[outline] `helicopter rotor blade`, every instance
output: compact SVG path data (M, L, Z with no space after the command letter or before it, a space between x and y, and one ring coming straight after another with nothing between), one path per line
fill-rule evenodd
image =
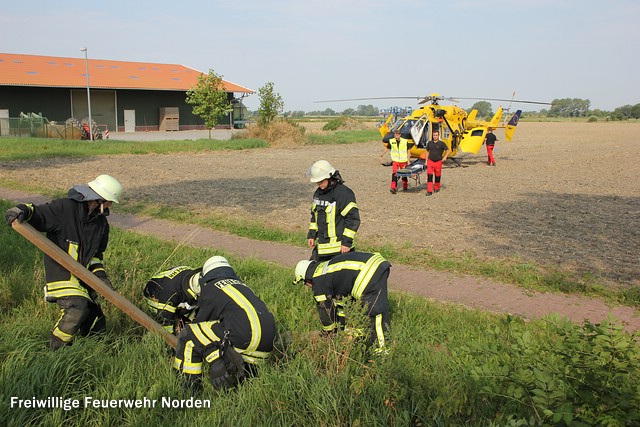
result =
M552 105L552 103L545 102L531 101L523 100L509 99L487 98L481 98L461 97L455 97L459 99L473 100L498 101L506 102L521 103L535 104L548 105Z
M326 100L314 101L314 103L321 103L336 102L355 101L370 100L393 99L411 99L418 100L423 98L419 96L395 96L393 97L376 97L360 98L340 99Z

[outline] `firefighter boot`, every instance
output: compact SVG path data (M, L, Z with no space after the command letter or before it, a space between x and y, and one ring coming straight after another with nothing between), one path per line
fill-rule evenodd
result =
M184 388L194 393L201 391L202 385L201 375L197 374L186 374L182 373L183 384Z
M61 339L53 334L54 333L50 333L49 337L48 348L52 351L56 351L65 346L71 345L71 342L66 342Z

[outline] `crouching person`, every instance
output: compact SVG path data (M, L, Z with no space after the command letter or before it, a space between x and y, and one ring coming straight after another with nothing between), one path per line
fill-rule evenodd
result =
M154 275L147 283L143 291L145 300L150 310L155 316L155 320L162 325L167 332L177 335L183 329L185 324L194 320L197 310L197 299L200 293L200 280L202 268L195 269L188 266L178 266Z
M344 327L346 321L340 300L346 297L351 297L365 305L370 321L370 330L367 345L376 345L374 352L379 353L385 353L385 334L389 326L388 293L387 281L389 276L391 264L378 253L349 252L336 256L328 261L322 262L303 260L296 265L294 283L303 283L311 288L316 302L323 331L329 333L334 332Z
M214 388L223 389L233 387L238 384L247 376L257 375L257 365L261 364L272 354L275 335L275 321L264 302L257 297L249 287L240 280L225 258L220 256L213 256L205 262L200 280L200 294L197 300L198 311L193 323L187 324L178 336L178 342L175 355L174 368L183 374L185 385L193 390L200 389L204 361L210 365L210 380Z

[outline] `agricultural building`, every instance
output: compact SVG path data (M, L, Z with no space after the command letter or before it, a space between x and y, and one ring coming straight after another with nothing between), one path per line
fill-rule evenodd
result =
M88 117L88 97L91 101L91 116L94 122L113 131L128 132L151 130L184 130L205 128L203 120L192 114L192 106L186 103L186 92L195 85L201 72L183 65L105 60L80 57L75 58L0 53L0 119L18 117L23 113L39 113L50 121L63 122L70 118L82 120ZM219 126L228 128L244 118L246 110L241 99L255 92L251 89L223 80L228 97L234 104L234 112L219 120ZM89 79L87 83L87 68ZM89 98L87 92L89 86Z

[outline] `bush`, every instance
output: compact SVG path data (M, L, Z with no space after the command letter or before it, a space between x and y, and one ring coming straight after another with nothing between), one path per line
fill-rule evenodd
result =
M598 120L597 116L593 115L592 115L588 117L587 122L597 122Z
M539 338L515 322L507 321L504 325L489 332L491 339L474 349L485 358L485 364L473 366L471 376L480 394L485 394L490 405L506 414L518 414L518 423L553 425L634 425L640 422L640 397L637 392L640 382L640 374L637 368L640 357L640 350L635 336L624 331L623 326L607 321L597 325L585 321L581 327L560 318L551 318Z
M361 130L366 129L366 125L353 118L345 116L342 116L337 118L332 119L325 124L322 129L324 131L335 131L339 129L342 130Z

